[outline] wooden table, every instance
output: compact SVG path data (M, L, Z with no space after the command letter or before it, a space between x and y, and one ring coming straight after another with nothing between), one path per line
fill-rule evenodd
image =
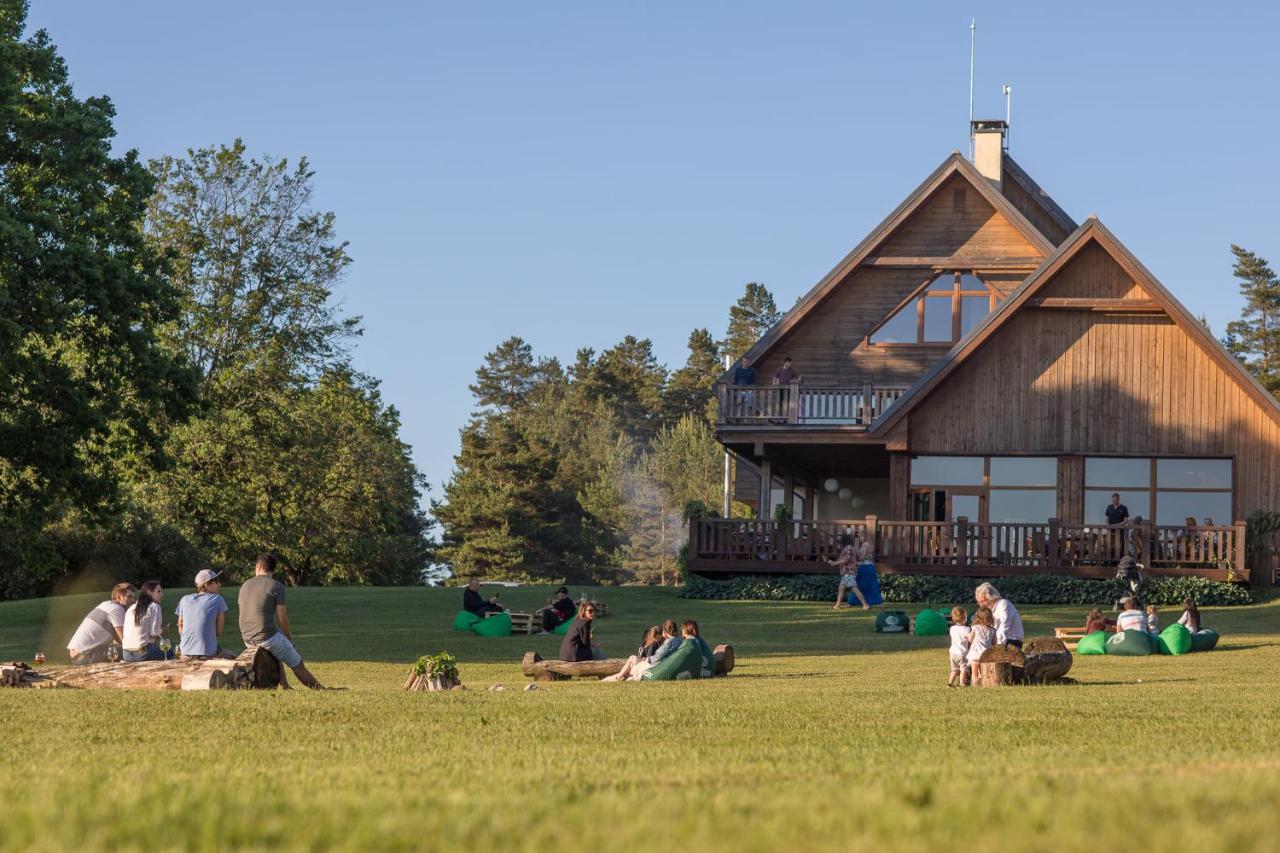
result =
M511 619L513 634L526 634L530 635L538 633L541 629L540 622L536 619L534 614L510 611L507 612ZM499 615L498 613L490 612L486 614L486 619Z

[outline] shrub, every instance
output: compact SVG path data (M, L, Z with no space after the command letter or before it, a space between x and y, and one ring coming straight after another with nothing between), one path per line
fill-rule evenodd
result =
M881 577L882 594L887 602L953 603L971 601L975 585L989 579L1006 597L1019 604L1049 604L1111 607L1125 589L1124 583L1112 579L1098 580L1055 575L1035 575L1003 578L945 577L894 574ZM681 596L687 598L723 600L833 601L840 579L834 574L818 575L764 576L743 576L726 580L691 579ZM1145 600L1158 605L1179 606L1185 598L1193 598L1202 606L1240 605L1252 603L1250 592L1241 586L1194 577L1158 577L1148 579L1144 591Z

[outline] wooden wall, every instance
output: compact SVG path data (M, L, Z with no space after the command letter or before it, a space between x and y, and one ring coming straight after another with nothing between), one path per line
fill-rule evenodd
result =
M1237 377L1167 316L1106 314L1024 307L910 414L909 436L911 452L963 454L1000 453L1234 456L1237 519L1257 509L1280 509L1280 424ZM1084 289L1110 296L1118 289L1136 292L1117 264L1101 250L1084 255L1043 291L1047 296Z
M864 383L908 386L948 351L949 344L915 347L872 347L864 343L867 334L917 289L938 274L931 265L908 268L863 265L852 273L756 365L760 382L768 385L784 357L790 354L807 385L858 386ZM957 269L972 269L1003 295L1017 286L1033 268L1014 270L974 264L976 258L1042 258L1041 254L963 178L957 176L947 182L875 252L881 257L917 257L944 258ZM964 193L963 205L957 210L956 190Z

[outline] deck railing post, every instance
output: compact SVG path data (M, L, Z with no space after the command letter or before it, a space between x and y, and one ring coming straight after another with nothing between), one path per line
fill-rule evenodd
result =
M864 520L864 527L866 539L871 542L873 549L873 560L879 560L882 554L882 548L879 538L879 533L877 524L878 518L876 515L867 515Z
M874 418L874 408L873 387L871 383L864 383L862 390L862 400L861 415L860 422L864 425L870 425Z
M1050 518L1048 521L1048 527L1045 558L1047 567L1057 568L1061 563L1061 557L1059 551L1059 544L1060 540L1059 531L1061 520L1058 518Z
M788 409L786 415L788 422L794 424L800 422L800 384L793 382L789 384Z
M1156 530L1154 521L1144 521L1140 532L1143 537L1142 559L1144 566L1148 569L1153 567L1157 551L1155 538Z
M1247 569L1246 530L1245 522L1238 520L1233 525L1235 529L1233 556L1233 567L1238 575L1244 575Z
M717 414L717 424L724 424L729 416L727 409L727 388L726 383L721 382L716 384Z
M965 516L961 516L957 518L955 523L956 529L955 561L957 566L962 568L967 566L969 553L968 549L969 541L969 519Z

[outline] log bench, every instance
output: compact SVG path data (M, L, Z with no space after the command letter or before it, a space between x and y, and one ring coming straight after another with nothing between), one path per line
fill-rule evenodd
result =
M283 680L280 662L264 647L252 647L235 659L147 661L138 663L108 662L79 666L57 667L38 670L15 664L0 665L0 685L40 688L117 689L158 690L269 689L280 686Z
M530 651L525 654L521 663L523 674L537 681L561 681L576 678L602 678L614 675L621 671L627 660L622 659L611 659L575 662L570 662L555 660L544 660L538 652ZM736 662L732 646L722 644L715 647L713 653L716 663L715 676L727 675L735 668Z
M1061 638L1040 637L1027 640L1022 649L1000 645L987 649L978 660L976 685L988 687L1018 684L1042 684L1059 680L1071 669L1072 655Z

